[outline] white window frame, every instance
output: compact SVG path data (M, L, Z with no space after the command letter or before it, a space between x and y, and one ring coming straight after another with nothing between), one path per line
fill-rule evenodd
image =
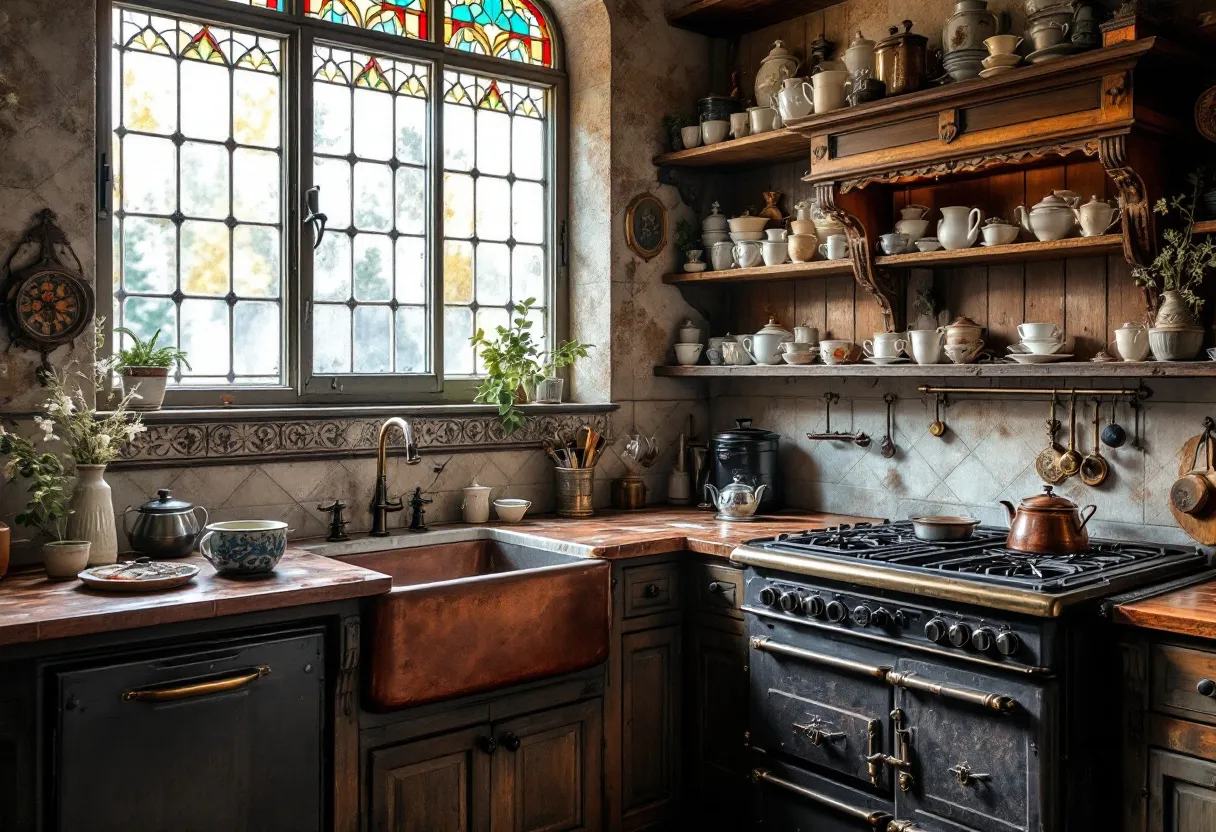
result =
M275 406L470 403L479 379L443 376L443 72L447 68L547 87L547 189L546 224L547 337L552 345L567 334L568 296L567 282L568 116L566 75L562 68L562 43L552 11L536 0L550 28L554 68L546 68L458 51L443 46L443 0L429 0L427 42L304 17L304 0L285 0L286 11L259 9L228 0L138 0L98 3L98 149L97 308L110 319L117 275L113 275L111 159L111 56L113 6L265 32L286 39L283 56L284 198L283 328L285 373L283 386L169 386L165 407ZM431 129L429 138L428 269L431 328L429 349L431 372L424 374L312 374L312 333L309 315L313 268L311 227L302 224L307 212L305 196L312 183L312 85L313 45L319 41L344 48L427 64L430 72L428 104ZM113 354L112 322L100 350L102 357Z

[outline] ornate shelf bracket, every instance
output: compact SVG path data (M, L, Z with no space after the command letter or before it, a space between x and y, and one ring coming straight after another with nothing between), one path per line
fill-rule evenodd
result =
M875 267L872 252L872 246L866 235L863 225L857 218L837 206L835 200L835 186L831 183L817 183L815 187L815 197L821 208L832 214L844 227L855 280L867 292L875 299L883 316L886 332L898 331L897 309L901 308L898 292L885 271Z
M1115 185L1123 212L1122 227L1124 257L1131 266L1149 266L1155 258L1157 251L1157 240L1154 216L1144 180L1129 164L1126 137L1122 135L1102 137L1099 142L1099 158L1107 174ZM1159 290L1154 286L1143 286L1142 291L1147 311L1151 320L1160 303Z

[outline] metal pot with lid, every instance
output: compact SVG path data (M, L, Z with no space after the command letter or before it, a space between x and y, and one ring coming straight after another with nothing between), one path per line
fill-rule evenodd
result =
M878 79L886 85L886 92L889 97L917 91L928 85L927 53L928 37L911 32L912 20L903 20L904 31L900 32L898 27L892 26L889 30L890 36L879 42L876 47L876 70Z
M1089 536L1085 527L1096 512L1096 506L1091 504L1082 509L1066 498L1055 495L1051 485L1044 485L1043 493L1021 500L1016 510L1010 501L1000 501L1009 515L1010 529L1006 546L1011 550L1024 553L1065 555L1083 553L1089 548Z
M780 472L778 462L778 447L780 435L768 430L753 427L751 418L739 418L734 428L714 435L709 444L711 467L709 482L719 490L725 489L733 483L736 475L742 474L747 482L766 486L760 500L759 509L767 513L781 504Z
M178 558L192 554L201 531L209 520L206 508L173 498L170 489L159 489L157 498L143 504L137 508L129 506L124 511L124 528L131 548L140 554L153 558ZM132 512L137 513L134 522L128 522ZM201 523L197 515L198 510L202 512Z

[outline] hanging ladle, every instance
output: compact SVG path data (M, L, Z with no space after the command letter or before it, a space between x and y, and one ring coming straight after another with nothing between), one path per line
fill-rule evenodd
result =
M940 413L941 407L943 403L943 395L939 394L935 400L935 418L929 427L929 433L935 437L939 437L943 436L946 430L946 424L942 421Z
M896 397L894 394L888 393L883 397L887 407L887 421L886 434L881 444L880 449L881 455L885 458L889 459L895 456L896 448L893 438L894 427L893 420L893 407Z
M1059 460L1058 465L1060 472L1066 478L1076 475L1080 469L1081 457L1076 450L1076 393L1074 392L1071 397L1070 403L1069 426L1069 442L1066 450Z
M1100 413L1100 400L1096 398L1093 400L1094 406L1093 431L1093 443L1091 452L1083 459L1080 465L1080 475L1082 480L1087 486L1094 487L1100 486L1107 478L1109 474L1109 465L1100 452L1099 435Z
M1115 448L1121 447L1126 443L1127 437L1125 429L1116 422L1118 399L1112 400L1112 407L1110 423L1102 430L1101 439L1108 447Z

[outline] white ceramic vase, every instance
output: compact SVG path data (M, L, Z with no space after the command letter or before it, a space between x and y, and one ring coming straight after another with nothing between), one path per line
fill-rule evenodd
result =
M88 541L91 545L88 562L89 566L116 563L118 552L115 519L111 488L104 478L105 465L80 465L77 469L77 483L68 507L73 513L69 516L66 531L68 538L73 540Z

